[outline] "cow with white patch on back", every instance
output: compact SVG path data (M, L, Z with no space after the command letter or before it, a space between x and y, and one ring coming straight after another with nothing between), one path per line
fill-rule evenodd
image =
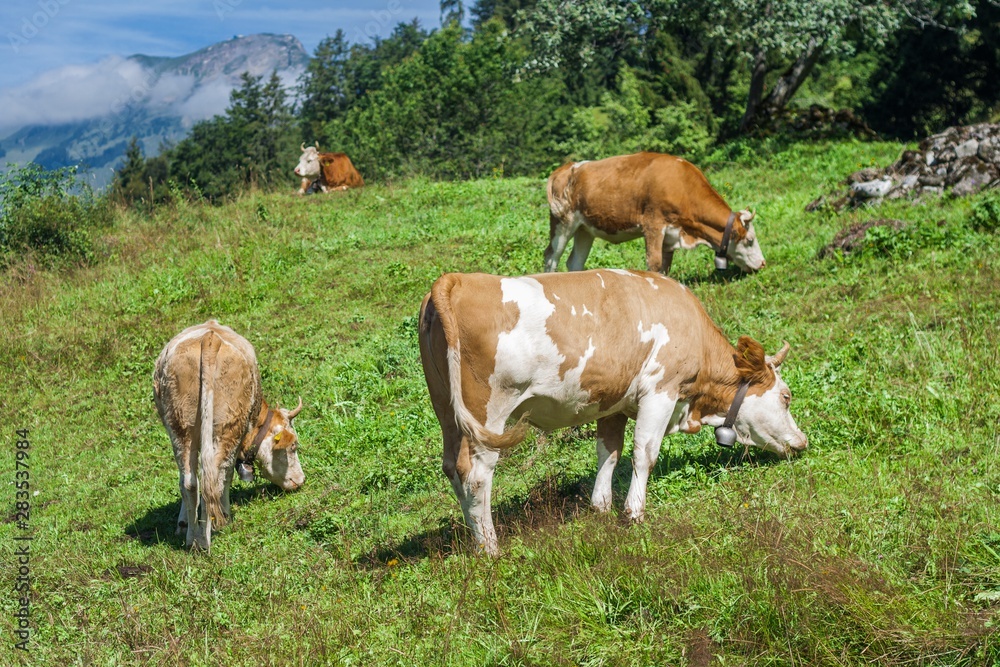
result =
M359 188L364 186L364 180L356 169L348 156L344 153L320 152L318 141L315 146L305 147L304 143L301 144L302 154L294 172L301 180L299 195L320 191L324 193L352 188Z
M547 431L596 421L598 470L591 502L600 512L610 509L612 473L622 451L627 418L636 420L632 482L625 503L625 513L636 522L644 517L647 477L657 458L663 435L680 431L694 434L704 425L714 426L719 444L753 445L786 458L806 448L808 442L789 412L790 391L778 372L788 350L787 344L771 358L755 340L743 336L734 349L689 289L658 273L616 270L589 271L504 278L485 274L445 274L437 280L421 306L419 336L422 363L432 403L443 432L443 472L449 478L478 544L489 554L499 553L490 507L493 473L501 451L523 440L528 423Z
M255 463L266 478L288 492L304 484L304 475L298 459L298 438L292 422L302 409L302 402L294 409L271 408L263 398L261 379L254 349L247 340L214 320L187 328L168 342L157 359L153 376L154 398L158 413L171 441L180 475L181 506L177 526L177 534L186 533L186 546L209 550L211 542L211 532L225 526L231 518L229 495L234 469L245 482L253 480Z
M550 215L550 243L544 255L544 272L554 272L569 240L573 238L573 247L566 268L571 271L583 270L595 237L615 244L643 237L645 241L647 270L668 274L675 250L707 245L716 252L716 268L725 269L731 259L742 271L753 272L764 267L765 261L751 222L755 214L749 211L733 211L696 166L681 158L665 154L645 152L599 160L565 164L551 174L547 186Z

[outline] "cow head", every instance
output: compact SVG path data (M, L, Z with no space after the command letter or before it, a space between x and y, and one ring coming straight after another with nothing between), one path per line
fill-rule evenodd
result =
M753 272L765 267L765 260L757 239L756 234L751 222L755 216L754 212L743 210L738 213L737 219L734 223L734 232L727 248L727 257L733 261L740 269L746 272ZM743 226L742 235L737 222Z
M734 426L738 442L745 445L752 445L786 458L805 449L807 445L807 438L798 428L789 411L791 396L788 385L780 378L779 369L787 354L789 347L787 343L773 357L765 355L763 347L751 338L744 336L739 339L734 359L740 379L750 383L749 391L737 415Z
M301 397L298 405L295 409L289 410L277 407L271 420L269 431L263 439L257 454L256 461L263 476L286 491L291 491L300 487L304 482L304 474L297 456L298 438L291 421L302 409Z
M320 174L319 145L317 140L315 146L305 147L304 143L301 144L302 153L299 162L294 171L295 174L301 178L317 178Z

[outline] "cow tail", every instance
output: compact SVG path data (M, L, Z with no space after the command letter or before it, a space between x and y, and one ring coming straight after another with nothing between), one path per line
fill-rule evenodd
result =
M505 449L517 445L527 436L527 415L523 415L517 423L501 433L494 433L488 430L482 425L465 405L462 390L461 355L459 329L457 318L451 308L451 291L455 285L457 278L454 274L448 274L436 281L432 287L431 300L441 322L447 344L447 359L451 400L457 424L463 434L475 442L494 449Z
M228 521L223 512L221 500L224 489L221 471L218 461L218 449L214 431L214 385L217 357L222 341L214 332L210 331L201 340L200 379L201 443L199 459L199 472L202 503L206 513L207 537L211 532L213 526L217 529L223 527Z

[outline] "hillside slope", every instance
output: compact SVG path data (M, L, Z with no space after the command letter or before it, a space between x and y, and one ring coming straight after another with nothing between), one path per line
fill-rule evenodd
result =
M32 661L37 664L525 664L651 665L761 665L991 665L1000 659L1000 297L994 238L966 225L974 199L897 203L852 213L803 213L803 206L861 165L885 164L899 156L899 144L803 144L706 172L732 206L754 208L768 268L753 276L718 279L707 248L677 254L672 275L692 288L730 339L751 334L772 351L785 339L793 346L783 373L794 395L792 410L811 447L795 462L719 450L709 432L669 437L651 479L646 523L627 527L619 517L629 478L629 443L615 478L615 513L600 517L586 508L595 470L593 427L532 436L497 467L494 504L503 555L495 560L475 556L449 485L440 471L440 431L426 395L415 341L419 301L440 272L454 270L517 274L539 270L549 227L542 180L519 179L453 183L413 182L306 198L251 193L222 208L179 203L148 218L123 214L95 266L59 275L16 266L0 282L0 377L5 449L13 459L14 428L31 429ZM211 557L191 555L173 533L179 507L176 466L152 403L150 374L160 347L183 327L213 317L237 329L256 346L268 399L306 405L297 424L307 484L288 496L260 483L235 485L235 523L215 537ZM928 231L847 257L816 257L838 230L870 217L903 218ZM642 244L596 244L590 266L641 267ZM13 597L4 599L0 633L13 637ZM27 661L7 643L0 650L0 662ZM0 567L0 586L12 590L16 569ZM9 546L19 527L0 524L0 540Z

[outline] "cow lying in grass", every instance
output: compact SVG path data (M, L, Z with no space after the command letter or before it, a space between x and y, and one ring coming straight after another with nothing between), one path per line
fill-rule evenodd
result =
M766 264L751 222L754 214L748 211L734 212L711 186L701 171L690 162L671 155L645 152L636 154L563 165L551 174L547 186L550 215L550 243L544 255L544 272L554 272L570 238L575 241L566 265L569 271L583 270L595 236L615 244L642 237L645 241L647 270L668 274L675 250L707 245L716 252L716 268L725 269L731 259L742 271L757 271Z
M690 290L661 274L635 271L598 270L508 278L482 274L446 274L437 280L421 306L419 336L422 363L432 403L443 432L443 471L451 482L476 541L489 554L499 553L490 508L492 477L500 452L523 440L528 422L547 431L597 421L598 470L592 497L593 507L606 512L612 503L611 475L622 451L627 418L636 420L632 479L624 512L635 522L644 516L647 478L657 458L663 435L680 431L695 433L704 425L716 426L719 443L752 445L785 457L807 448L807 440L789 413L790 391L777 372L788 351L787 345L773 357L766 356L759 342L743 336L734 349Z
M302 179L298 194L302 195L319 191L326 193L332 191L363 187L365 182L353 165L349 157L343 153L320 153L317 141L315 146L305 147L303 142L301 146L302 153L300 160L293 172Z
M262 396L261 380L254 349L249 342L229 328L210 321L185 329L166 345L157 359L153 376L154 398L159 415L171 441L180 475L181 506L177 526L177 534L186 533L186 546L210 549L212 529L221 529L231 519L229 494L234 468L244 481L253 481L255 462L265 478L287 491L295 490L304 483L304 475L297 456L298 440L292 421L302 409L301 398L296 409L270 408Z

